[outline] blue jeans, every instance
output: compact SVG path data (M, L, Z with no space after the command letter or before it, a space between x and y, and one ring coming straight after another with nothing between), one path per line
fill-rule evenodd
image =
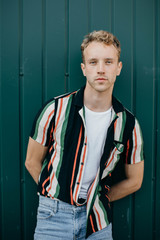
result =
M54 200L41 196L40 196L39 200L39 204L37 218L37 225L35 230L34 239L35 240L84 240L86 233L86 207L85 205L78 207L69 204L61 201ZM87 238L89 240L113 240L112 235L112 224L105 228L100 231L94 233Z

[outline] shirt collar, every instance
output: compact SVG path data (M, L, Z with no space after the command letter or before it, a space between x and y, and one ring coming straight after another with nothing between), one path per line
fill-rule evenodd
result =
M75 105L81 108L84 106L84 99L83 101L84 97L84 92L85 86L84 86L80 88L76 93L74 100L74 105Z
M84 105L84 100L83 102L84 96L84 92L85 86L84 86L80 88L77 92L74 99L74 104L79 107L82 108ZM118 114L119 112L123 112L124 111L124 107L123 107L122 103L113 96L112 97L112 106L115 113Z
M123 112L124 110L124 108L122 104L119 100L116 100L118 99L113 96L112 97L112 105L115 112L117 115L119 112Z

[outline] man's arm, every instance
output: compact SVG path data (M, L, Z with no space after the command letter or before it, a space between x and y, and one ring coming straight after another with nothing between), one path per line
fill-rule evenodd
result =
M28 148L27 150L27 154L26 158L25 165L30 174L36 183L38 184L38 181L42 166L42 164L46 155L48 148L43 146L31 138L29 138Z
M110 202L120 199L140 189L142 184L143 179L144 165L144 161L141 161L141 162L134 164L125 164L125 167L126 179L112 186L108 194L107 194L110 200Z

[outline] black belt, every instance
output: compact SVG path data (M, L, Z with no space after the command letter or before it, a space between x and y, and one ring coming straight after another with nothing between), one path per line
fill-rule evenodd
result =
M78 203L82 204L86 202L86 199L80 198L78 199Z

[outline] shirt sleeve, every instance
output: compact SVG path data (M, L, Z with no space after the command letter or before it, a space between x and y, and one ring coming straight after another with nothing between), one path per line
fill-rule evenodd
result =
M53 100L48 103L41 109L37 115L33 124L32 129L30 136L33 139L39 143L44 146L49 146L52 136L53 129L54 125L55 105L55 101Z
M128 139L126 149L125 163L128 164L134 164L142 161L143 159L144 161L144 147L142 133L140 126L136 118L135 120L135 124L130 138Z

